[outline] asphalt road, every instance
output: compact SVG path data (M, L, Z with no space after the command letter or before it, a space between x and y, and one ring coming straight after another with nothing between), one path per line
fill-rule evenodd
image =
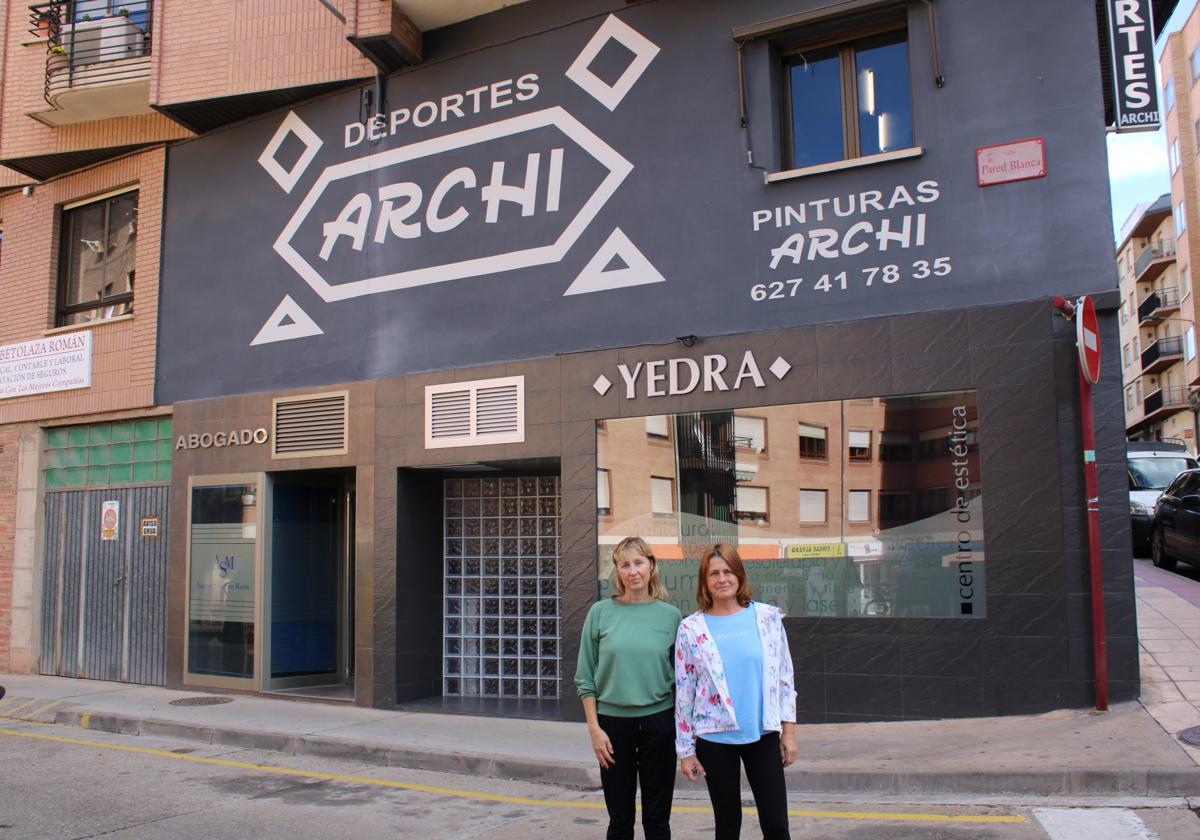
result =
M0 840L53 840L57 838L202 838L240 840L414 837L508 840L603 838L606 821L599 793L525 783L508 782L200 745L193 742L114 735L32 723L5 722L0 728ZM939 805L863 801L792 802L792 838L916 840L980 840L1160 838L1164 840L1200 840L1200 818L1183 807L1077 809L1066 806ZM710 838L712 825L702 788L678 790L673 825L675 838ZM746 838L760 837L751 812L742 831Z

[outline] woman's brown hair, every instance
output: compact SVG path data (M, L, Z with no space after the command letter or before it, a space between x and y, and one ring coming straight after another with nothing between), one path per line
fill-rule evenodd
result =
M696 599L701 611L706 611L712 608L713 600L707 585L707 577L711 561L715 556L724 560L739 581L736 596L738 603L744 607L748 606L752 598L751 589L743 562L738 552L733 546L726 544L716 544L706 551L701 560L697 584Z

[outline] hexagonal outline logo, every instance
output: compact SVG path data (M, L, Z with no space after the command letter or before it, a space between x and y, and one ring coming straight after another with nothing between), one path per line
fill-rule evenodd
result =
M373 294L559 262L569 250L633 169L632 164L560 106L553 106L539 111L407 145L329 167L320 175L275 242L273 248L313 289L326 303ZM291 240L308 216L328 185L333 181L544 127L556 127L609 171L593 193L555 241L549 245L410 270L334 285L325 280L317 269L292 247Z

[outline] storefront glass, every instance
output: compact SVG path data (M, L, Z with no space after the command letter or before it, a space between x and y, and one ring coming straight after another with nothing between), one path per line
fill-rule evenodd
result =
M984 538L977 410L974 391L824 402L600 421L597 425L597 484L601 595L611 594L611 547L626 535L642 535L652 545L673 601L685 611L694 609L697 560L713 542L735 543L745 562L755 598L781 607L790 616L979 618L985 616Z
M194 487L191 492L191 517L188 608L188 674L247 679L254 677L255 626L258 520L258 487L255 482L213 486Z

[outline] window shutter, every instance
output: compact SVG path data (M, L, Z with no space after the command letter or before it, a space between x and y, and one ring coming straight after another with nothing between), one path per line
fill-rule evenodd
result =
M881 432L881 444L891 446L909 446L912 442L912 438L911 433L907 432L887 431Z
M767 514L767 489L763 487L744 487L736 487L736 508L739 512Z
M800 437L805 437L822 440L826 440L826 429L822 427L813 426L802 423L798 424Z
M765 418L755 417L734 416L734 434L739 445L747 446L757 452L762 452L765 448Z
M847 521L852 522L864 522L869 521L870 497L870 491L866 490L851 490L848 494L848 506Z
M348 451L348 392L281 398L274 400L274 428L272 457L305 457L344 454Z
M855 448L870 449L870 431L866 430L855 430L851 429L848 434L849 448Z
M524 441L524 376L518 376L426 387L426 423L425 444L427 449L507 443L519 443Z
M649 416L645 418L647 435L651 435L659 437L668 437L668 421L666 415L659 415L657 416Z
M609 472L605 469L597 469L597 507L600 509L611 509L611 504L609 478Z
M658 514L670 514L674 512L674 501L673 480L666 478L651 477L651 512Z
M826 512L827 492L823 490L802 490L800 492L800 522L805 523L823 523L826 519Z

